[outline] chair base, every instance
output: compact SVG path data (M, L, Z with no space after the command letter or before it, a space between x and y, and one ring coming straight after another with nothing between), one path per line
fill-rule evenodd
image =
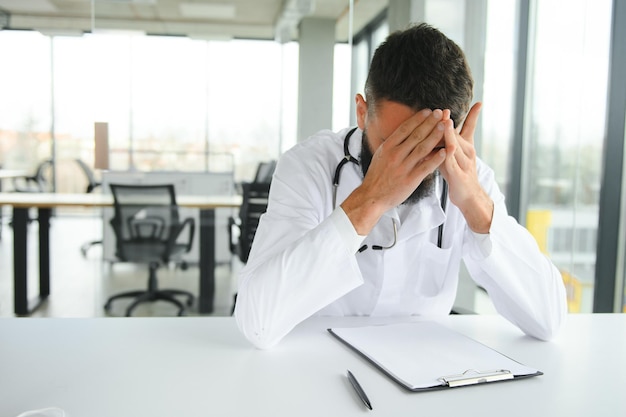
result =
M141 303L157 301L161 300L170 302L178 307L178 316L183 316L186 311L186 307L190 307L193 303L194 297L191 293L181 290L167 289L153 292L140 290L121 293L110 297L104 306L104 309L108 312L110 312L112 304L115 300L126 298L134 298L133 302L127 307L125 316L130 317L134 309ZM180 295L188 297L185 304L182 303L174 297Z
M178 316L184 315L186 309L185 305L175 298L175 296L183 296L187 297L186 307L191 307L195 298L190 292L174 289L170 289L158 290L157 285L156 270L158 267L158 263L154 262L150 264L150 270L147 290L138 290L121 293L110 297L107 301L104 306L105 311L110 312L113 301L123 298L134 298L133 302L126 308L126 316L129 317L132 315L132 311L141 303L161 300L170 302L178 307Z
M84 259L85 257L86 259L88 250L92 247L92 246L104 244L102 240L95 240L97 241L93 241L87 242L82 245L81 246L80 250L83 257Z

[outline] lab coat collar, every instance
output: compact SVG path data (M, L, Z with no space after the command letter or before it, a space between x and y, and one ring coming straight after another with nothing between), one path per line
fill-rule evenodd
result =
M400 221L399 208L394 208L386 212L382 217L393 219L398 226L398 241L406 240L414 236L436 228L445 221L446 215L441 207L439 199L434 191L415 204L409 207L409 212L405 217L404 221ZM382 219L380 221L387 223L390 220Z

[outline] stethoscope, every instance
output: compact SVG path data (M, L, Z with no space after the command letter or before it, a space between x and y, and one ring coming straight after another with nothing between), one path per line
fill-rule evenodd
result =
M333 208L336 207L336 201L337 191L342 170L345 165L350 162L360 166L360 162L349 153L349 142L350 138L357 129L357 126L348 132L345 137L343 146L344 156L340 161L336 167L333 179ZM440 202L441 207L444 213L446 211L448 188L447 182L442 177L442 192ZM387 246L375 245L371 246L373 250L378 250L389 249L396 245L397 237L397 226L395 220L392 219L394 235L394 239L391 245ZM443 222L438 228L437 246L442 249L443 229ZM362 252L368 248L367 245L363 245L358 252Z

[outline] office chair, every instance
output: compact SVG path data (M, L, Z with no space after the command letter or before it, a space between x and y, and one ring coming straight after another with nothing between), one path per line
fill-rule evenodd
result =
M92 191L103 184L99 181L97 181L93 170L82 160L76 157L75 161L79 166L86 177L88 182L86 190L86 193L91 193Z
M47 178L50 169L53 169L53 163L52 159L46 159L39 164L34 174L29 176L14 178L13 179L14 192L33 193L50 191L51 186Z
M233 255L237 256L242 263L246 263L248 259L251 248L261 216L267 209L270 186L270 182L259 182L247 183L245 182L241 184L243 193L242 204L239 211L238 217L230 217L228 221L228 226L230 251ZM232 312L236 301L237 293L234 296Z
M39 163L34 174L29 176L18 177L12 178L14 192L25 193L42 193L51 191L52 187L48 179L50 171L54 169L54 164L52 159L46 159ZM31 222L36 219L29 216L28 223ZM11 219L8 224L12 226L13 222Z
M255 183L270 183L274 172L276 167L276 160L272 160L265 162L260 162L258 165L254 180Z
M93 170L82 160L76 157L75 161L85 175L87 182L86 193L92 193L94 190L102 185L101 181L97 181ZM83 257L87 257L87 251L93 246L103 243L101 239L87 242L82 245L80 249Z
M186 306L192 306L194 296L186 291L172 289L158 290L156 271L161 264L166 264L191 250L195 226L194 218L187 218L182 221L179 217L179 210L176 202L174 186L170 184L160 185L132 185L110 184L114 200L114 216L110 222L116 237L116 256L122 261L144 263L149 264L148 290L131 291L111 296L103 307L109 312L113 301L122 298L134 298L126 311L126 316L130 316L134 308L142 302L162 300L172 303L178 307L178 316L184 315L185 307L175 296L186 296ZM180 242L186 235L186 241Z

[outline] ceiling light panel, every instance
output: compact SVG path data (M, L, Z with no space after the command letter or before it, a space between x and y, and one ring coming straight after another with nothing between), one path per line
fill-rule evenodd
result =
M208 19L215 20L213 19L225 20L234 19L236 15L236 9L234 4L223 4L214 3L210 4L188 3L180 3L179 10L182 17L193 19Z

